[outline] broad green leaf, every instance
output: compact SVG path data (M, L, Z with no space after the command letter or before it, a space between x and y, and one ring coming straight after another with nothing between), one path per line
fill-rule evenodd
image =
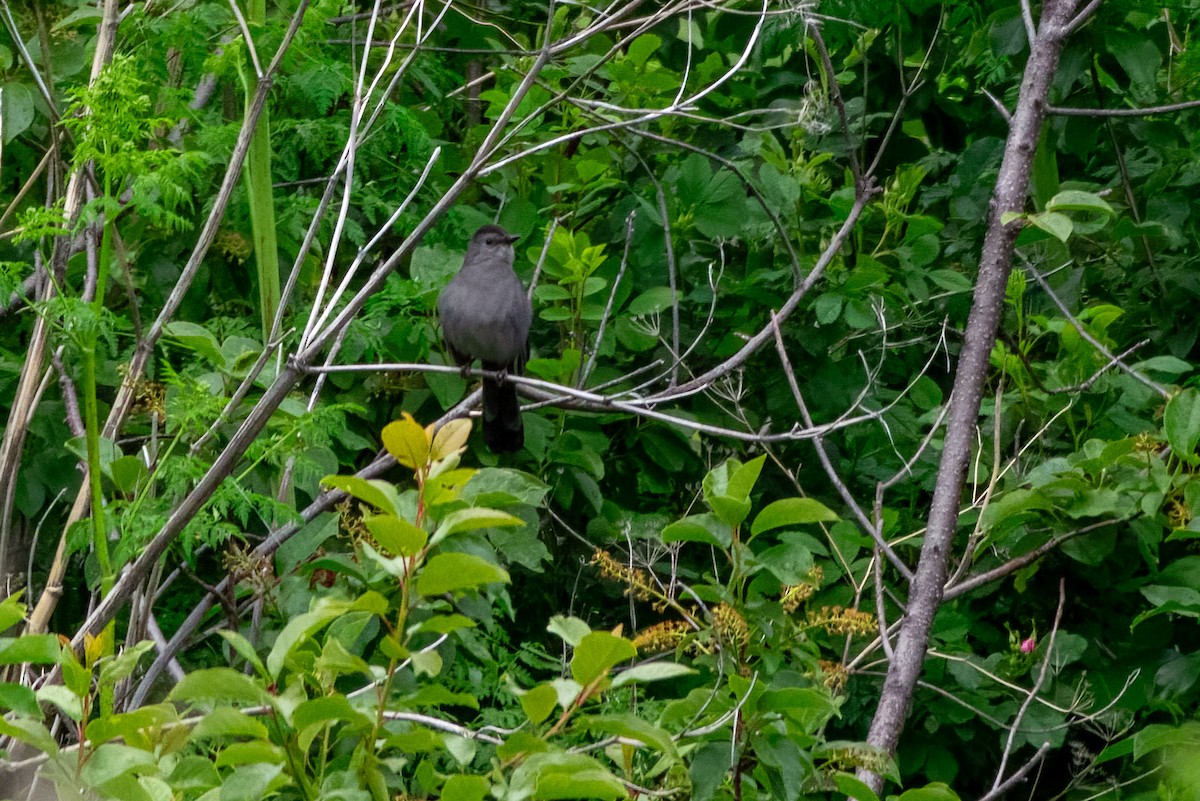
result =
M662 531L661 538L664 543L668 543L683 541L700 542L724 549L732 544L732 529L714 514L706 513L687 517L666 526Z
M89 722L86 727L86 738L94 744L105 742L118 738L123 738L127 744L136 744L139 739L144 739L147 731L157 730L164 726L175 724L180 719L174 705L165 703L145 706L129 712L99 717Z
M462 553L442 553L436 555L427 562L417 578L417 590L421 595L430 596L476 588L489 583L510 583L509 574L502 568L475 555Z
M168 694L169 701L187 702L204 707L213 707L223 704L238 704L250 706L262 705L270 702L270 697L264 688L253 679L231 668L219 667L195 670L185 676Z
M731 472L729 476L726 494L738 500L749 500L750 494L760 475L767 456L764 454L736 467Z
M138 486L149 478L149 471L141 459L136 456L122 456L112 461L109 467L109 473L117 490L122 493L128 495L134 493Z
M427 651L418 651L411 654L410 660L415 676L435 677L442 671L443 661L440 654L435 650Z
M89 786L100 786L132 771L154 767L157 757L151 752L117 743L104 743L94 750L82 767L79 777Z
M255 763L240 765L230 774L223 778L219 797L219 801L260 801L273 795L272 790L286 783L285 779L279 775L283 772L283 764L272 764Z
M525 525L525 521L508 513L488 508L471 507L453 512L446 516L439 525L431 540L431 544L436 545L452 534L488 527L509 527Z
M382 440L385 448L401 465L412 469L423 468L429 461L432 443L428 432L414 420L410 413L404 412L401 419L385 425L382 434Z
M34 96L30 89L22 83L9 82L0 86L0 129L3 135L2 143L7 144L20 134L27 130L34 120L35 114Z
M519 798L531 798L537 801L556 799L600 799L611 801L627 796L624 785L595 759L581 754L553 751L532 754L513 771L509 784L509 791Z
M667 287L655 287L647 290L630 302L627 310L630 315L642 316L661 312L671 307L677 294Z
M843 793L849 798L853 798L857 801L879 801L877 796L867 785L850 774L842 773L836 773L832 778L839 793Z
M153 641L145 640L120 651L113 656L104 658L100 664L100 681L102 685L111 686L131 676L136 669L143 656L151 651L154 647Z
M42 713L37 704L37 697L32 689L22 684L3 682L0 686L0 709L11 710L24 715L41 718Z
M318 631L349 610L345 602L322 599L313 610L292 618L279 634L265 663L270 677L278 683L283 667L288 657L295 649L308 640Z
M1200 390L1188 388L1173 396L1167 403L1163 420L1164 434L1174 453L1181 458L1188 459L1194 454L1197 444L1200 440Z
M698 671L684 665L670 662L648 662L619 672L612 681L612 687L616 688L630 683L666 680L694 674Z
M679 758L675 744L669 732L631 714L583 716L578 722L582 727L590 731L605 733L639 741L674 760Z
M287 756L283 749L266 740L252 740L241 742L235 742L225 746L216 758L215 763L218 767L227 767L243 765L281 765L285 763Z
M533 475L512 469L484 468L474 473L463 488L462 495L463 499L476 506L496 507L519 503L538 507L549 490L548 486Z
M449 777L444 784L440 793L440 801L483 801L491 787L491 783L483 776L473 775L455 775Z
M816 500L808 498L789 498L773 502L763 509L754 519L751 529L752 537L766 531L787 526L836 521L838 517L833 511Z
M1133 751L1135 759L1139 759L1160 749L1179 747L1189 749L1193 754L1200 745L1200 725L1191 720L1178 727L1164 724L1150 724L1132 736L1134 747Z
M245 636L238 632L225 629L221 629L217 633L230 644L236 653L246 660L253 666L260 676L267 676L266 669L254 647Z
M591 633L591 628L581 619L571 616L554 615L547 627L547 631L558 636L573 647L577 647L584 637Z
M24 618L28 607L19 601L23 590L18 590L4 599L0 603L0 632L6 631Z
M226 365L226 360L218 345L216 337L205 327L196 323L184 321L173 321L166 324L163 329L164 335L170 340L202 357L215 367L223 369Z
M574 651L571 662L572 677L580 684L586 686L594 680L606 674L611 668L636 656L636 649L628 639L603 631L593 631L584 637Z
M27 634L14 638L0 638L0 664L56 664L63 649L56 635L47 634Z
M1076 190L1066 190L1058 193L1047 202L1046 210L1051 212L1068 211L1089 211L1109 215L1115 215L1113 208L1101 197L1093 193Z
M526 692L519 697L522 708L530 722L536 726L545 720L553 711L556 705L558 696L556 691L550 684L541 684Z
M56 739L50 733L46 726L39 720L11 716L7 718L0 718L0 734L31 746L45 754L52 756L57 756L59 752L59 747Z
M930 783L926 787L907 790L898 797L897 801L960 801L959 796L945 784L940 782Z
M1067 242L1070 237L1074 227L1072 220L1065 215L1054 212L1044 212L1029 215L1029 221L1038 228L1048 233L1063 242Z
M370 504L385 513L399 517L400 503L394 486L381 480L368 480L353 476L332 475L324 477L321 481L322 485L340 490L363 502Z
M389 514L364 516L362 520L377 543L395 556L411 557L419 553L429 539L428 533L401 517Z
M77 722L83 720L83 710L81 698L72 692L66 687L60 684L48 684L35 691L39 702L53 704L68 717Z
M269 737L266 725L256 718L245 714L231 707L219 706L205 714L192 730L191 739L197 741L215 738L232 738L245 737L265 740Z
M338 694L305 701L297 706L293 714L292 725L299 730L318 724L333 725L343 723L360 728L366 728L372 726L374 722L372 718L363 712L353 707L344 695Z

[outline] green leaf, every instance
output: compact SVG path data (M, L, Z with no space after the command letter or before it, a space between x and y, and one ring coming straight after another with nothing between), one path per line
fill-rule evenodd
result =
M572 677L580 684L585 686L608 672L611 668L636 656L636 649L629 640L604 631L593 631L584 637L575 649L571 662Z
M218 345L216 337L202 325L185 321L173 321L166 324L163 329L164 335L180 346L195 353L205 359L213 366L220 368L226 367L226 360Z
M253 679L231 668L219 667L195 670L185 676L168 694L168 700L173 701L187 702L197 706L215 707L221 704L241 704L249 706L263 705L270 701L270 697L266 690Z
M491 784L484 776L470 775L455 775L449 777L441 789L440 796L440 801L482 801L491 788Z
M360 729L369 729L374 723L372 718L352 706L345 696L338 694L305 701L297 706L292 716L292 724L298 731L319 724L333 725L340 723L346 723Z
M0 127L3 133L2 142L7 144L30 127L35 117L34 97L32 91L22 83L9 82L0 87Z
M400 503L394 486L381 480L368 480L353 476L331 475L323 478L320 484L342 491L355 498L376 507L385 513L400 518L399 509Z
M554 799L599 799L609 801L627 797L624 785L599 762L585 755L561 752L533 753L512 772L509 789L514 798L531 798L535 801L550 801Z
M1063 214L1052 212L1046 212L1029 215L1029 221L1038 228L1050 234L1065 243L1070 237L1074 227L1072 220Z
M643 316L658 313L671 308L678 293L672 291L669 287L655 287L647 290L630 302L627 312L635 316Z
M547 627L547 631L557 635L572 647L577 647L584 637L591 633L591 629L585 622L578 618L568 616L554 615Z
M27 611L27 607L19 601L23 590L18 590L0 601L0 632L6 631L11 627L23 620Z
M1168 748L1184 748L1193 752L1200 747L1200 726L1192 720L1178 727L1161 724L1150 724L1133 736L1134 746L1133 753L1136 760L1156 751Z
M27 716L40 718L42 714L37 702L36 695L32 689L22 684L3 682L0 686L0 709L7 709Z
M1046 207L1047 212L1074 211L1086 211L1109 215L1115 215L1113 208L1101 197L1093 193L1076 190L1065 190L1057 194L1047 202Z
M425 545L429 539L428 533L401 517L393 515L370 515L363 517L363 522L377 543L394 555L408 557L416 555Z
M850 774L836 773L832 778L839 793L843 793L849 798L853 798L857 801L878 801L878 796L872 791L870 787Z
M639 67L644 66L649 57L659 50L662 45L661 38L653 34L643 34L628 45L625 57Z
M532 724L537 725L543 722L553 711L557 703L557 693L553 686L543 683L524 693L519 699L523 710Z
M417 578L417 590L421 595L430 596L476 588L489 583L510 583L509 574L502 568L475 555L462 553L443 553L436 555L427 562Z
M289 655L297 648L309 640L317 632L348 611L350 607L345 602L326 599L321 599L313 610L292 618L279 634L265 662L269 676L278 683L284 665Z
M37 689L36 694L39 702L53 704L68 717L77 722L83 719L82 699L62 684L49 684Z
M673 760L678 760L679 756L674 742L669 732L633 715L621 714L586 716L579 720L579 724L587 730L618 736L641 742Z
M756 536L762 532L787 526L836 521L838 517L833 511L816 500L808 498L789 498L773 502L763 509L754 519L751 529L752 536Z
M674 679L682 676L696 674L696 670L687 666L670 662L648 662L619 672L612 681L613 688L636 682L647 682Z
M728 548L732 542L732 529L714 514L705 513L686 517L667 526L662 530L661 538L664 543L668 543L683 541L700 542L724 549Z
M0 638L0 664L56 664L63 650L57 636L48 634L38 635L27 634L16 638Z
M455 511L446 516L439 525L431 540L431 544L436 545L449 536L456 533L490 527L506 527L525 526L525 521L518 517L498 510L487 508L472 507Z
M146 466L138 456L122 456L110 462L109 469L113 482L119 492L129 495L135 492L140 484L148 480L150 474Z
M1173 451L1181 458L1187 459L1193 455L1200 438L1200 390L1188 388L1173 396L1167 403L1163 420L1164 434Z
M151 752L121 744L106 743L101 745L91 753L81 769L80 776L87 786L100 786L132 771L155 767L156 756Z
M190 738L195 741L217 738L234 738L245 737L266 740L269 735L267 727L260 721L231 707L219 706L206 713L194 727Z
M266 669L254 647L245 636L238 632L225 629L221 629L217 633L230 644L236 653L248 661L256 670L260 676L267 676Z
M929 784L925 787L908 790L904 792L898 797L897 801L960 801L959 796L950 789L946 784L939 782Z

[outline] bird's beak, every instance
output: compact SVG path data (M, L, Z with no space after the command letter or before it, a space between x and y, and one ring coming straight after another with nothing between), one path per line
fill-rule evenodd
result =
M508 237L507 241L510 245L516 242L521 238L520 235L512 235Z

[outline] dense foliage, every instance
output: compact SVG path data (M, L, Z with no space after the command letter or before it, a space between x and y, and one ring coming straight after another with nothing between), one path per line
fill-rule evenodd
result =
M1014 3L828 2L403 3L189 0L176 3L0 2L0 316L0 405L7 420L0 456L0 665L0 798L219 799L561 798L818 799L1088 798L1193 799L1200 787L1200 632L1200 501L1199 274L1193 252L1200 220L1196 3L1102 2L1067 32L1045 102L1022 90L1043 10ZM490 454L464 415L478 396L442 350L433 309L475 229L492 221L519 235L517 272L533 287L532 355L524 382L526 448L512 458ZM973 438L951 549L922 553L935 492L945 485L952 392L968 319L987 301L980 275L1001 224L1017 237ZM922 669L896 749L870 727L895 675L897 632L925 610L934 617ZM1026 158L1025 205L991 220L1002 166ZM930 607L909 593L920 563L941 556L950 572ZM1018 147L1021 110L1050 104L1031 146Z

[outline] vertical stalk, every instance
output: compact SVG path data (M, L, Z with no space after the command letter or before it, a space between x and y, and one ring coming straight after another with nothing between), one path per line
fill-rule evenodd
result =
M281 289L271 174L271 153L269 109L264 106L257 126L251 138L244 169L250 212L252 235L259 292L259 308L264 347L269 340L272 323L280 303ZM256 29L265 25L266 7L265 0L250 0L247 4L247 22ZM247 65L242 63L241 71L247 114L251 106L257 83L249 78ZM246 48L253 47L253 43L247 40Z

